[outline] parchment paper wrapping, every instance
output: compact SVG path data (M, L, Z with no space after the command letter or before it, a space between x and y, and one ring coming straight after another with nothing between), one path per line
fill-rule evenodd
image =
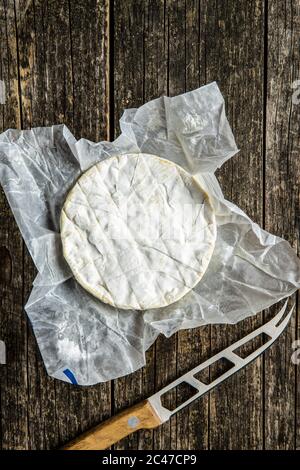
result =
M65 125L21 131L8 130L0 136L0 180L19 227L38 271L31 294L25 307L32 324L48 373L56 378L84 385L105 381L131 373L145 364L145 351L155 340L159 333L170 336L180 329L191 328L210 323L234 323L258 312L292 293L300 286L300 262L287 242L263 230L249 219L243 211L224 198L213 172L238 151L224 111L224 100L215 82L194 91L172 98L162 97L135 109L126 110L120 121L122 134L113 142L94 143L84 139L77 141ZM103 303L86 292L74 279L62 255L59 227L60 211L67 193L81 173L95 163L112 155L139 151L157 155L175 162L193 174L209 194L215 209L218 228L217 242L209 267L199 284L181 300L165 308L142 312L119 310Z

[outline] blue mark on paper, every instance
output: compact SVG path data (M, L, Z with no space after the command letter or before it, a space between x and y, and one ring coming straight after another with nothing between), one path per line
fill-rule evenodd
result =
M76 379L73 373L70 369L66 369L64 370L63 371L63 372L69 379L72 384L76 384L76 385L78 384Z

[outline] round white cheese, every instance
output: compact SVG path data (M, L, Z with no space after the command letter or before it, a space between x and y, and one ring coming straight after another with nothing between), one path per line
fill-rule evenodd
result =
M61 219L61 234L64 256L77 280L85 289L104 302L118 308L142 310L167 306L182 297L198 283L205 272L214 248L216 236L216 225L214 213L208 197L193 177L176 164L153 155L138 153L111 157L96 164L83 174L69 193L62 210Z

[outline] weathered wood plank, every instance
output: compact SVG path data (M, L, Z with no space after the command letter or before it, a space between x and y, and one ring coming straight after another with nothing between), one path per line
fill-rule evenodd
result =
M165 21L164 0L150 0L144 7L144 26L143 30L144 40L143 50L144 68L144 91L143 96L144 102L154 99L166 93L167 85L167 64L165 34ZM142 395L152 395L157 388L157 376L159 372L156 360L156 344L147 352L147 364L143 371L142 390ZM139 431L138 449L151 449L155 447L153 430Z
M144 15L143 0L129 0L121 5L119 2L114 2L113 20L114 24L113 29L114 35L113 52L114 50L113 65L114 81L113 85L114 97L114 111L115 121L114 138L119 134L119 119L125 109L140 106L144 100L144 70L143 48L144 40L143 33Z
M174 95L185 91L184 48L185 36L184 19L185 15L184 2L181 1L177 2L166 1L164 7L164 12L165 53L165 57L167 61L167 80L165 94ZM163 387L177 377L177 365L178 343L177 333L170 338L158 337L156 344L156 385L158 389ZM173 416L170 420L154 431L154 449L175 449L177 444L176 440L177 434L177 416ZM176 389L169 393L165 402L166 406L170 405L176 401ZM177 18L176 13L182 16ZM174 57L174 50L176 55Z
M46 125L62 122L71 125L73 120L73 106L71 56L68 1L47 3L43 1L34 2L20 1L16 8L18 41L19 42L21 103L24 128ZM28 385L29 447L33 449L44 449L56 447L59 439L58 432L64 437L65 429L65 424L59 419L61 406L65 412L70 409L69 388L67 384L60 384L48 377L41 359L33 332L29 326L28 343ZM29 295L36 272L29 254L25 248L24 259L24 305ZM75 418L71 409L70 420L73 425ZM74 430L70 427L67 434Z
M184 49L184 59L181 60L181 67L184 72L185 91L192 90L206 83L205 69L205 56L204 52L205 42L201 29L200 16L200 2L191 0L185 2L184 18L185 22L184 27L185 31L184 38L184 44L181 37L181 49ZM194 402L187 408L177 415L177 423L176 421L177 432L176 445L177 449L207 449L208 445L209 415L209 397L208 395ZM178 332L177 368L177 374L178 376L190 369L209 357L210 353L210 327L208 326L190 330L182 331ZM176 58L176 51L174 47L172 56ZM177 399L181 400L180 393L177 392ZM180 22L181 16L179 12L178 18ZM170 80L173 76L170 72Z
M115 118L116 122L123 111L123 107L135 106L163 94L176 94L185 91L187 81L190 89L198 85L198 55L193 53L198 51L198 30L193 22L195 11L198 19L197 2L189 2L186 23L182 19L186 17L185 2L173 2L151 1L145 5L127 2L126 10L115 8L115 36L117 40L114 45L115 55L115 91L116 108ZM178 346L182 354L178 366L176 353L177 347L177 340L176 336L170 339L160 337L156 344L155 376L154 378L152 350L148 356L147 366L142 373L146 380L141 382L143 387L140 391L133 387L132 378L122 379L116 383L115 396L117 409L123 407L130 397L134 400L133 392L148 394L153 391L153 378L157 389L166 384L185 368L196 364L199 357L199 331L190 333L182 332L178 338L182 338ZM154 431L154 448L184 448L185 442L189 434L185 431L192 428L192 417L196 414L191 410L190 419L182 414L179 419L175 418L169 423ZM132 40L139 42L143 36L144 42L143 54L141 49L136 50L133 57L131 44ZM135 444L135 436L129 438L117 447L128 446L132 448ZM145 448L145 436L140 432L138 443L140 448ZM202 432L194 437L199 444L202 438ZM182 427L177 431L176 420L179 424L184 416ZM143 94L141 88L137 89L137 85L143 83ZM123 392L126 386L130 388L131 392ZM140 380L137 372L133 380ZM134 70L134 75L128 78L128 74ZM198 420L193 423L198 429ZM129 58L124 55L130 50ZM189 353L198 351L197 356ZM186 52L187 48L187 64L185 60ZM152 432L146 430L147 436ZM193 446L192 441L192 436L189 445ZM151 445L148 439L147 448ZM195 410L200 405L195 404ZM198 445L203 448L203 443ZM185 36L187 30L187 41ZM188 71L186 77L186 66Z
M33 2L26 2L20 1L16 6L16 22L18 39L20 84L21 96L22 126L28 128L46 123L48 102L44 91L49 91L47 85L48 80L47 73L47 54L51 51L44 48L48 45L46 37L48 28L52 26L48 23L49 12L44 2L37 2L35 12ZM27 444L29 448L38 449L44 449L54 444L58 427L55 409L55 382L48 378L38 351L34 335L29 325L27 342L28 360L27 368L28 390L21 390L22 394L27 395L28 404L29 432ZM28 252L25 247L24 256L24 274L23 278L24 288L23 303L25 304L30 292L32 282L35 276L36 272ZM54 63L52 62L51 73L55 71ZM62 108L56 100L57 110ZM36 22L36 13L40 20ZM57 93L54 98L57 99Z
M140 0L130 0L122 3L114 2L113 18L114 22L113 55L114 79L113 83L114 97L114 127L112 136L116 137L119 133L119 121L124 109L139 106L144 102L144 53L143 49L144 39L144 23L145 19L144 2ZM114 413L139 401L153 391L153 349L147 356L149 366L128 376L114 381ZM152 431L141 431L130 436L115 445L115 449L125 449L152 448Z
M205 83L205 62L200 50L203 45L203 39L201 35L199 20L199 2L193 0L189 1L167 2L166 12L167 16L169 53L168 84L170 96L194 89ZM164 448L191 449L200 449L207 448L208 442L208 395L180 412L174 418L170 428L170 442L167 441L168 436L164 435ZM208 357L210 345L210 333L209 326L180 332L173 338L164 341L175 342L174 353L170 355L175 362L174 366L175 376L178 376L195 366ZM175 399L179 402L184 400L184 392L177 390ZM168 368L168 373L164 377L164 384L170 381L173 370Z
M70 2L70 20L73 85L73 109L74 113L73 130L77 138L83 137L94 141L105 140L109 139L109 76L110 72L109 65L109 0L89 0L88 1Z
M0 193L0 248L1 252L0 267L0 338L5 341L7 350L7 364L1 366L0 373L1 449L21 449L27 447L28 437L27 398L26 399L27 381L26 321L23 312L23 242L3 192L1 188ZM0 55L1 79L5 83L6 93L6 104L0 104L1 122L1 131L9 127L20 127L21 119L19 101L17 38L16 31L14 5L14 1L1 1L0 6L0 40L1 46Z
M300 144L300 103L293 102L293 82L300 78L300 62L299 45L300 23L300 4L297 0L289 2L282 0L268 2L268 59L266 75L267 83L266 134L265 217L266 229L288 240L296 250L299 249L299 190L300 168L299 154ZM296 315L294 315L287 331L266 354L265 365L265 445L266 449L293 449L295 445L295 434L300 432L295 429L296 418L295 413L295 394L296 384L295 367L291 360L293 342L295 338L296 324ZM271 308L270 315L275 311Z
M244 1L236 2L228 0L223 2L201 2L200 11L201 29L206 38L205 49L206 71L207 82L217 81L226 100L228 117L241 152L223 166L219 173L220 182L226 196L241 207L257 222L261 224L263 220L263 89L264 63L264 18L263 1ZM260 449L263 443L262 388L263 384L262 371L262 362L259 358L245 370L211 393L210 404L210 420L209 445L211 449ZM230 344L259 325L261 321L261 314L234 326L212 326L211 331L212 353Z
M84 136L94 140L108 137L108 88L107 77L108 49L108 2L91 1L87 2L59 2L55 1L19 2L17 12L17 26L19 42L20 68L20 79L22 94L22 106L23 124L26 128L63 122L68 125L78 138ZM110 383L88 388L79 388L54 380L47 376L33 335L30 330L28 341L28 384L29 448L52 448L76 435L110 415ZM28 297L35 272L32 262L26 250L24 258L24 303Z
M93 141L106 140L110 137L109 122L110 118L109 89L109 4L108 0L88 0L90 1L69 2L70 6L69 14L70 18L71 49L73 90L73 123L72 130L77 138L84 137ZM111 412L111 383L106 383L84 389L77 389L71 386L70 395L70 412L72 417L77 416L77 425L73 427L72 436L78 434L81 430L85 430L107 418Z

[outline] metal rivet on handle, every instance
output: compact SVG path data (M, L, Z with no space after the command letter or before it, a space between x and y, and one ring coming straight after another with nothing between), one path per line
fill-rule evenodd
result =
M129 427L134 428L138 425L140 421L137 417L133 416L128 419L127 423Z

